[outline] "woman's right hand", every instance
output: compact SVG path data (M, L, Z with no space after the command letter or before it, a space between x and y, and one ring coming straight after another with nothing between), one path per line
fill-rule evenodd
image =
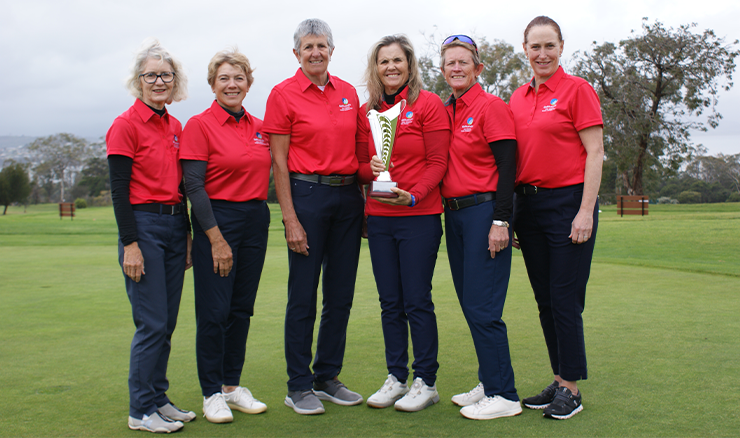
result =
M233 256L232 251L228 243L222 238L211 243L214 273L218 274L222 277L228 276L233 266Z
M380 174L381 172L385 171L385 166L382 160L376 155L375 155L371 158L370 165L373 175L373 176L377 178Z
M308 251L309 247L307 243L307 236L304 229L296 217L295 219L284 222L285 228L286 240L289 250L307 256L309 255Z
M138 242L134 242L124 247L124 251L123 268L125 275L138 283L143 275L145 274L144 269L144 258L138 246Z

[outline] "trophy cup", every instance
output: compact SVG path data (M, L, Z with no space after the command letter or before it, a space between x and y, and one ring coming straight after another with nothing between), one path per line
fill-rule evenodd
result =
M392 181L389 172L394 141L396 133L398 120L406 105L406 101L402 99L399 103L382 113L375 110L370 110L367 114L377 155L383 162L385 166L385 170L377 177L375 181L371 182L369 195L372 197L395 198L399 196L389 189L393 187L397 187L397 183Z

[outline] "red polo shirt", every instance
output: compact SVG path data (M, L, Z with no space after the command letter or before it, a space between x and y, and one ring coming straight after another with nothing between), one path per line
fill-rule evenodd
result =
M497 191L498 171L489 143L500 140L516 139L513 119L509 108L501 99L484 91L478 82L456 101L454 111L452 103L445 106L452 121L452 138L449 156L448 168L441 185L442 194L445 198L466 196L477 193Z
M414 103L405 107L397 122L397 128L391 160L394 165L390 170L391 178L400 188L409 192L416 198L416 205L412 208L405 206L396 206L384 204L371 198L367 198L366 211L367 215L386 216L402 216L440 214L443 210L439 188L439 183L446 170L449 144L424 144L424 133L450 130L449 118L439 97L432 93L422 90ZM377 154L371 133L369 121L366 116L366 103L362 107L359 113L357 138L361 180L369 181L373 179L369 164L370 158ZM396 98L394 105L402 99L408 99L408 88L405 88ZM380 113L393 107L382 101Z
M132 107L115 119L106 136L107 154L127 156L133 159L129 198L131 204L157 203L173 205L181 202L182 198L179 188L182 177L182 171L179 161L179 144L182 128L179 121L167 113L161 118L138 98Z
M294 76L275 86L272 90L267 102L263 128L267 133L290 135L290 142L288 156L288 168L290 172L323 175L338 174L351 175L357 172L358 164L355 152L355 140L359 102L355 89L350 84L330 75L323 92L310 81L299 68Z
M210 108L188 120L182 135L180 159L207 161L205 184L205 190L209 198L234 202L242 202L250 200L267 200L271 159L268 135L262 131L262 121L246 112L238 123L214 100Z
M560 66L555 74L542 84L536 94L531 82L520 87L514 92L510 100L510 106L514 116L518 146L517 161L517 184L529 184L546 188L557 188L583 183L587 153L581 141L578 131L593 126L603 125L599 98L592 86L584 79L566 74Z

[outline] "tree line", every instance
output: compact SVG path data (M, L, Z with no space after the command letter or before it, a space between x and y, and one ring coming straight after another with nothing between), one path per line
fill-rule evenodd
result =
M727 44L710 29L695 33L696 23L673 28L643 19L641 34L634 31L629 37L618 42L593 43L590 50L575 53L570 65L564 66L569 73L582 77L592 84L600 97L604 122L605 160L600 195L608 203L618 194L645 195L668 202L740 202L740 154L709 156L702 155L703 148L691 142L691 132L716 128L723 117L716 109L720 93L731 89L738 41ZM38 139L27 148L36 156L35 166L10 162L0 173L0 204L54 202L81 198L99 204L110 203L108 173L104 143L90 143L71 134L62 133ZM477 37L480 59L486 66L479 80L485 91L497 95L507 102L515 89L530 80L531 72L527 59L508 42ZM426 89L446 100L451 93L439 69L439 45L436 35L427 36L426 55L419 58L421 76ZM267 201L275 201L273 184Z

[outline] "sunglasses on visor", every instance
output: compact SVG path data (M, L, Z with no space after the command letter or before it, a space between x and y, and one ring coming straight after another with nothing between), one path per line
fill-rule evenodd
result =
M444 40L442 46L446 45L456 40L473 45L477 54L478 50L478 49L477 45L474 40L470 37L466 35L451 35Z

